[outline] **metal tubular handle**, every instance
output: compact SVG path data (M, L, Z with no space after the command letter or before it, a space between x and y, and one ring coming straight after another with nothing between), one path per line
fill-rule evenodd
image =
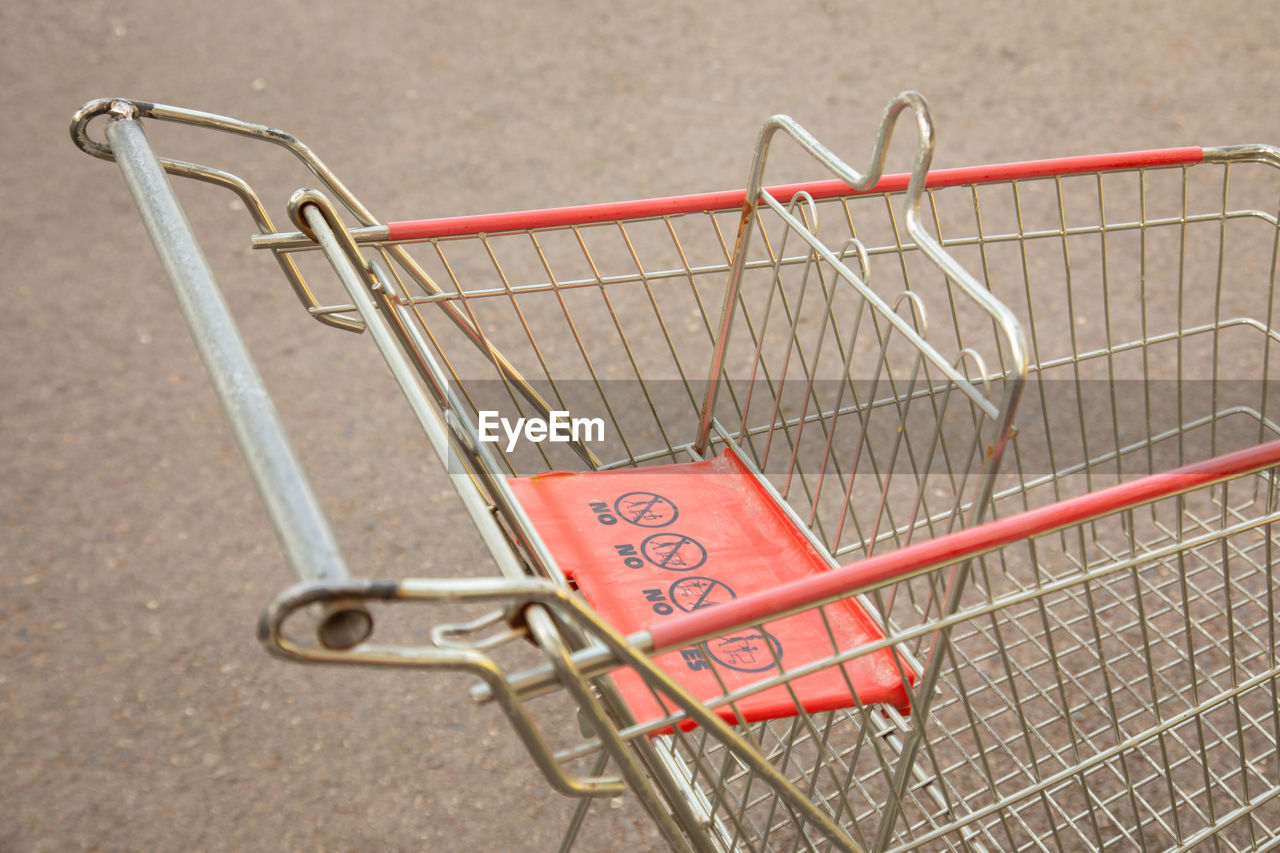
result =
M188 326L285 551L291 569L299 580L344 582L350 575L332 532L292 448L272 402L161 166L146 138L133 105L121 102L113 111L105 132L115 158L177 297ZM329 648L349 648L364 640L372 630L372 617L361 602L337 600L325 603L317 629L318 640Z

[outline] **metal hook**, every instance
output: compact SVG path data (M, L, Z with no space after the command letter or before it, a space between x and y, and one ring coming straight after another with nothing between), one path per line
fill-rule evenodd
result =
M804 189L794 194L788 205L788 211L794 215L798 207L802 210L799 218L808 232L816 237L818 224L818 216L816 204L810 193Z
M958 356L953 362L953 366L959 369L964 369L963 365L967 358L972 359L976 364L979 370L981 379L985 390L989 395L990 391L990 377L984 360L981 355L971 348L966 347L960 352ZM965 377L971 379L972 377L969 371L965 370Z
M432 628L431 637L434 644L439 647L448 648L478 650L483 651L499 647L515 639L528 637L528 628L515 628L510 625L509 614L506 610L495 610L485 615L464 623L443 624ZM472 634L498 624L506 624L506 630L479 639L471 640L461 639L465 635Z
M857 255L862 275L861 279L863 284L869 286L871 278L868 253L863 243L857 237L849 237L842 246L836 257L843 260L851 250Z
M918 294L909 290L903 290L893 304L894 311L897 312L898 308L904 299L909 300L913 305L912 321L918 335L922 338L928 338L928 321L926 307Z

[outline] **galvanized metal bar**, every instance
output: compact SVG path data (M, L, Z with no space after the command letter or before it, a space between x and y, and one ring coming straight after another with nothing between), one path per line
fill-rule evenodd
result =
M393 299L384 300L385 316L374 302L372 287L382 288L387 277L378 278L373 265L361 256L358 249L345 232L334 230L341 225L330 201L316 190L298 190L290 200L291 214L310 228L364 322L377 347L434 450L449 475L450 483L479 530L501 572L509 579L525 578L528 573L491 511L486 496L482 495L449 442L451 434L465 442L476 458L488 489L497 494L512 513L521 511L502 478L494 473L498 470L494 461L483 462L487 450L458 418L458 408L450 396L446 378L425 347L413 347L421 372L410 362L391 325L396 306ZM545 546L531 534L529 547L552 576L562 581ZM436 411L418 379L430 380L443 405L447 403L449 408ZM516 516L523 529L533 531L530 524ZM408 325L403 332L413 342ZM454 420L452 428L445 419Z
M335 538L283 428L281 421L203 254L131 105L120 103L105 131L115 158L171 284L193 338L284 549L290 567L298 580L345 581L350 575ZM327 605L318 625L318 637L325 646L347 649L365 639L372 630L372 618L361 604L340 602Z

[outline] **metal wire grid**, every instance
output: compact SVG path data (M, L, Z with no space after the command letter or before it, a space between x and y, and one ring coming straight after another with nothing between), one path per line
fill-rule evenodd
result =
M842 249L835 258L857 271L852 278L800 242L772 211L760 212L723 377L727 388L717 411L734 436L826 542L842 537L864 544L885 532L959 514L982 471L996 409L984 384L965 375L1000 359L992 327L978 324L971 347L961 326L929 336L926 312L965 317L964 299L903 240L892 217L898 193L815 202L802 198L790 206L799 221L828 220ZM592 445L602 468L685 460L693 440L738 214L712 212L501 235L433 239L416 251L420 274L448 292L424 297L401 270L400 283L430 343L474 417L482 410L501 409L504 415L537 416L539 407L520 388L496 376L487 355L501 352L550 406L604 421L605 443ZM511 474L527 475L551 468L582 467L570 448L523 442L513 453L497 447L499 463ZM922 463L914 490L888 474L915 471L915 447L942 453L953 470L940 472L938 495L921 491L930 474ZM887 244L865 248L854 241L856 218L881 219L888 213ZM480 332L484 347L470 346L466 333L441 320L432 303L454 304ZM863 507L849 485L864 472L879 479L885 499ZM877 438L846 447L834 424L845 430ZM475 281L499 282L500 286L475 287ZM913 277L931 281L912 290Z
M1230 167L1206 167L1218 175L1212 193L1195 189L1192 169L1144 170L1127 174L1050 179L934 192L928 198L934 226L951 252L977 252L986 283L1003 296L1020 284L1038 360L1014 458L992 509L1007 513L1259 440L1276 431L1268 411L1267 388L1270 374L1275 217L1258 210L1230 207ZM430 302L451 301L481 330L486 344L541 381L545 397L577 413L597 411L572 399L584 386L595 393L620 437L622 452L600 467L678 460L688 445L672 438L687 435L697 413L696 371L712 345L710 302L729 264L726 214L706 213L639 222L575 227L558 231L429 241L451 293L414 299L414 307L428 335L474 410L487 405L480 394L499 389L509 402L529 413L527 397L506 383L475 381L485 353L445 340L456 328L432 321ZM808 251L786 254L789 233L761 215L759 252L747 267L756 274L740 300L744 346L729 355L727 377L764 371L765 381L731 389L725 398L738 426L734 437L833 551L870 553L878 536L905 545L923 520L938 522L937 533L964 508L957 496L982 424L978 401L967 395L947 420L949 395L959 386L920 377L925 363L918 348L893 349L905 339L872 323L873 336L849 334L847 324L865 309L843 310L830 262ZM933 782L910 793L897 839L901 845L946 843L957 849L983 841L995 849L1057 849L1080 843L1100 849L1126 840L1153 846L1194 842L1198 833L1217 833L1240 803L1204 808L1149 804L1159 799L1146 789L1184 767L1212 767L1225 748L1222 733L1242 729L1207 712L1185 712L1186 722L1158 739L1162 761L1136 747L1128 752L1147 769L1129 770L1124 760L1101 759L1072 775L1067 764L1055 768L1062 781L1033 791L1019 807L981 811L984 794L992 804L1018 796L1008 786L1046 778L1042 763L1062 762L1059 745L1027 766L966 743L957 733L971 727L975 744L990 736L1005 750L1010 742L995 735L992 722L1015 713L1000 700L1015 686L1037 702L1049 702L1050 689L1008 675L1009 687L987 671L1006 658L1042 654L1047 645L1025 626L1027 613L1011 612L1007 628L984 632L956 623L944 681L967 700L937 699L916 779ZM866 709L754 726L758 749L794 777L794 784L826 804L859 842L874 845L862 827L875 826L886 801L885 769L896 766L895 749L910 721L887 726ZM677 734L664 741L689 769L690 785L705 784L704 797L722 840L746 849L807 848L806 823L762 781L706 735ZM884 279L872 265L889 260L902 271L913 296L897 298L913 331L927 331L926 277L909 270L911 248L896 242L854 243L853 210L872 201L893 210L893 195L794 205L792 209L814 232L833 221L849 223L840 258L863 269L862 278L879 286ZM1079 625L1099 631L1111 612L1126 612L1118 597L1089 617L1078 596L1065 593L1038 601L1033 614L1076 643L1071 651L1048 645L1049 657L1015 667L1023 678L1054 672L1066 658L1087 653ZM1098 696L1085 696L1081 685L1109 688L1109 666L1097 663L1070 682L1082 695L1065 709L1059 732L1076 752L1106 732L1103 719L1090 728L1082 722ZM1240 798L1229 783L1257 777L1249 769L1229 769L1199 786L1181 779L1171 789L1179 796ZM552 240L571 239L590 272L575 278L554 275ZM522 301L555 298L566 335L533 328ZM836 402L813 405L812 395L835 353L838 364L879 364L886 381L852 366L828 381ZM1007 193L1018 222L1015 231L985 231L983 215L999 204L985 197L993 191ZM1128 179L1140 200L1137 218L1107 215L1117 181ZM513 246L527 241L544 276L520 285ZM875 414L908 426L922 412L933 417L926 430L887 430L888 444L875 441ZM948 218L947 202L962 193L972 201L973 228L966 232ZM541 447L537 459L502 456L511 474L559 466ZM961 346L982 323L955 310L947 340ZM646 267L655 233L665 234L679 262ZM1177 185L1175 213L1148 210L1163 178ZM859 509L873 526L899 506L908 507L906 524L891 519L884 534L858 530ZM1057 222L1029 226L1027 212L1047 190ZM826 477L837 478L846 493L828 516L819 511ZM1205 518L1193 513L1162 533L1175 549L1187 529L1201 529ZM498 275L502 288L467 289L463 282L481 274L486 261ZM1166 595L1145 611L1157 623L1177 616ZM1048 716L1022 732L1042 745L1053 728ZM1185 555L1176 562L1189 591L1210 567L1187 570ZM854 494L848 484L871 473L881 493ZM605 259L611 251L636 269L605 275ZM1168 758L1167 742L1199 745L1200 753ZM709 236L696 254L690 226L710 224ZM866 449L869 472L847 464L861 442ZM979 814L964 831L944 834L963 813ZM1153 670L1162 685L1184 656ZM913 599L920 608L941 598L940 587ZM1257 636L1265 620L1240 630L1241 644ZM613 381L643 391L610 398ZM835 430L835 422L859 416L861 429ZM843 406L842 395L864 391L866 403ZM918 459L911 436L920 435L931 456ZM1142 709L1123 711L1110 728L1128 724ZM863 534L846 545L841 539L842 523ZM816 788L819 778L846 780L825 793ZM1158 547L1134 535L1129 553ZM1266 720L1265 710L1244 709L1241 719ZM1190 645L1185 653L1205 659L1213 649ZM467 245L483 249L480 261L463 259ZM941 479L952 487L932 496L924 490ZM1123 550L1103 551L1101 561L1122 561ZM1260 240L1246 232L1260 222L1269 229ZM1234 849L1229 828L1213 842ZM1079 840L1067 840L1076 824L1090 828ZM964 435L955 454L949 454L946 439ZM927 508L930 496L951 511L938 513ZM806 443L805 431L821 438L818 452ZM1260 748L1253 755L1274 754L1274 739ZM768 413L756 428L750 420L752 411ZM637 339L659 340L657 348L638 347ZM782 352L781 362L770 372L769 355ZM1139 291L1125 294L1136 269ZM1100 319L1084 306L1108 306ZM785 467L771 464L777 453L787 454ZM675 317L685 317L685 335L675 328ZM1083 222L1079 211L1093 209L1097 216ZM1044 257L1058 254L1059 274ZM1240 301L1228 285L1252 295ZM1128 623L1107 635L1123 638ZM1241 823L1257 835L1256 819ZM809 344L810 357L792 356ZM574 302L588 294L600 303ZM943 476L927 480L935 465ZM1126 381L1141 393L1125 394ZM1255 298L1265 284L1266 303ZM601 246L605 234L618 242Z
M994 849L1111 849L1128 844L1149 849L1191 849L1202 840L1218 849L1250 849L1267 838L1273 785L1261 769L1275 754L1273 619L1269 576L1270 524L1258 532L1258 516L1272 520L1271 480L1263 478L1238 502L1182 497L1173 516L1129 514L1110 538L1095 524L1034 546L1017 571L1008 557L971 589L992 627L955 620L944 682L951 695L935 702L916 780L933 780L911 792L898 841L900 849L971 849L983 840ZM1034 369L1035 388L1011 481L993 503L993 515L1006 514L1258 441L1278 433L1268 414L1275 217L1226 207L1230 169L1221 167L1217 210L1192 212L1188 169L1166 173L1182 185L1180 215L1027 234L1019 251L1026 259L1031 240L1061 245L1068 303L1088 274L1069 264L1085 250L1071 241L1082 236L1113 246L1095 273L1104 288L1117 271L1116 233L1137 231L1141 251L1127 260L1144 272L1157 265L1163 230L1176 233L1177 293L1171 310L1145 274L1136 313L1143 329L1160 329L1139 341L1117 340L1117 323L1105 318L1091 334L1080 330L1094 314L1064 312L1074 351L1053 353ZM872 846L862 827L875 826L886 801L885 769L894 767L903 734L863 709L754 726L757 747L836 816L859 842ZM667 741L714 808L722 838L745 849L807 849L804 824L767 786L705 736L674 734ZM1054 560L1074 571L1118 573L1118 579L1081 580L1016 607L1001 608L993 578L1007 584L1021 572L1035 579L1010 588L1022 595L1066 578ZM935 574L932 588L904 593L921 617L942 598L942 581ZM1262 271L1267 297L1227 267L1229 256ZM1265 224L1259 248L1236 238L1228 223ZM1227 314L1234 284L1247 294L1250 311ZM1119 738L1143 721L1164 729L1149 737ZM1186 282L1203 280L1205 258L1214 288L1188 295ZM1017 718L1019 738L1000 733L1001 720ZM1065 223L1063 180L1050 181ZM1173 676L1189 668L1198 678L1179 688ZM846 780L829 792L814 789L821 778ZM1147 171L1134 173L1143 196L1152 179ZM893 602L878 600L885 612L896 618ZM1220 604L1215 592L1244 599ZM1132 685L1148 681L1150 700ZM1050 338L1043 321L1034 326L1040 338ZM978 815L956 830L965 811ZM1098 175L1085 180L1102 190Z
M577 415L602 416L607 425L598 468L684 460L691 430L679 431L700 392L717 306L713 303L728 268L733 216L708 214L428 241L430 257L417 254L431 279L448 291L424 298L411 282L400 281L427 336L472 415L488 407L523 416L539 414L517 387L494 376L485 352L461 343L454 329L439 324L432 303L456 304L479 329L488 348L507 354L544 398ZM515 453L497 447L499 464L510 474L525 475L578 463L554 445L522 443Z
M1275 168L1253 164L1224 164L1039 181L1042 207L1056 207L1056 228L1023 228L1027 194L1016 184L1013 199L1021 235L1016 247L1024 281L1005 280L996 294L1024 318L1034 356L1027 393L1019 412L1017 445L1005 470L1004 489L1045 485L1047 501L1072 494L1058 480L1082 472L1076 488L1086 490L1263 441L1277 433L1269 387L1274 373L1277 181ZM982 250L984 267L993 261L990 247Z
M998 296L1024 315L1036 359L1030 396L1019 422L1019 460L1006 467L1022 482L1037 482L1060 471L1101 470L1099 446L1132 453L1146 441L1147 462L1116 470L1123 477L1220 451L1218 431L1230 407L1214 408L1240 358L1239 339L1258 333L1265 351L1242 359L1262 367L1261 388L1269 381L1273 241L1248 232L1260 224L1274 233L1275 213L1234 203L1235 186L1272 182L1265 167L1239 165L1137 171L931 190L927 213L944 246L967 263ZM934 536L962 517L989 440L992 399L1000 399L1003 348L996 330L903 242L894 213L898 193L792 204L792 211L885 302L877 308L851 286L772 212L760 213L724 375L727 392L716 415L831 551L849 557L873 552L877 538L905 545L921 529ZM599 468L683 459L696 414L736 217L730 212L708 212L520 233L431 239L415 272L448 292L424 297L406 275L400 281L438 355L470 407L537 416L538 406L494 372L485 354L509 358L549 404L606 424ZM510 474L581 465L562 448L522 442L518 452L497 454ZM433 313L430 303L451 303L481 331L485 353ZM945 352L972 383L950 381L921 353L924 345ZM1249 387L1256 398L1231 410L1270 423L1265 397ZM1153 449L1180 430L1182 446L1174 456L1155 457ZM1204 444L1186 446L1187 429L1201 421L1209 427ZM1177 394L1177 422L1161 424L1158 415ZM1258 172L1231 182L1231 169ZM1133 410L1139 384L1146 410Z
M1220 168L1220 207L1207 213L1190 211L1187 170L1173 172L1181 184L1179 216L1139 219L1137 230L1142 250L1135 260L1143 271L1154 265L1148 252L1161 241L1152 232L1159 228L1177 230L1178 290L1172 314L1166 304L1164 310L1175 322L1137 342L1115 340L1115 325L1104 317L1101 346L1072 334L1076 353L1050 356L1033 370L1041 418L1021 418L1016 485L1005 490L996 502L996 514L1008 514L1035 504L1089 491L1109 483L1258 441L1277 433L1268 407L1275 259L1274 216L1260 212L1228 208L1230 169ZM1131 615L1130 621L1113 632L1131 663L1137 647L1150 654L1155 646L1170 654L1152 672L1167 687L1169 670L1201 667L1224 648L1219 636L1233 637L1226 653L1245 664L1267 657L1274 645L1268 642L1275 610L1268 604L1259 610L1257 593L1246 593L1248 604L1256 609L1252 621L1241 619L1242 609L1235 607L1231 626L1223 626L1223 610L1216 609L1203 581L1226 569L1233 555L1254 573L1253 579L1230 579L1230 589L1268 583L1267 559L1258 560L1258 552L1271 549L1271 539L1258 537L1248 546L1231 539L1217 539L1223 553L1216 561L1206 556L1204 541L1191 550L1180 550L1178 543L1201 538L1213 527L1213 518L1188 506L1178 522L1156 524L1145 538L1131 527L1127 549L1111 546L1093 533L1094 558L1075 557L1076 566L1122 564L1138 553L1165 550L1166 555L1152 564L1165 578L1151 587L1159 600L1143 609L1143 623L1133 615L1143 599L1103 585L1113 600L1100 606L1068 592L1036 605L1035 612L1005 613L1022 639L1004 639L979 654L965 654L966 644L973 642L956 627L954 659L946 677L955 685L1007 658L1016 660L1024 648L1036 649L1035 635L1017 627L1029 616L1050 620L1080 644L1079 623L1088 622L1095 632L1113 610ZM1040 801L1071 825L1088 825L1092 833L1082 840L1100 849L1125 841L1143 847L1191 849L1198 834L1214 839L1213 845L1242 843L1247 848L1268 833L1264 822L1248 817L1249 806L1229 783L1254 779L1255 790L1271 790L1244 757L1221 778L1208 775L1200 786L1181 780L1173 784L1178 797L1192 802L1153 808L1144 789L1171 777L1166 772L1195 763L1198 748L1200 765L1211 766L1210 754L1221 755L1231 744L1230 733L1257 738L1258 720L1274 720L1273 694L1260 687L1249 693L1252 711L1233 699L1236 718L1215 722L1213 714L1198 715L1181 708L1188 720L1169 734L1188 754L1171 760L1162 738L1163 762L1144 755L1148 772L1115 777L1116 763L1102 762L1078 777L1087 794L1082 809L1068 813L1059 800L1077 783L1068 781L1040 793ZM1014 811L1013 825L1024 824L1017 840L1006 816L999 817L1001 834L992 834L996 818L983 831L997 848L1035 849L1047 825L1052 835L1056 822L1029 823ZM942 720L935 737L959 747L953 732L975 723L968 706L954 701L937 705L934 719ZM942 767L940 775L953 785L966 765L973 778L1006 781L1010 775L976 763L961 748L951 765ZM1068 727L1058 749L1092 742L1102 728L1077 736L1070 722L1099 700L1097 695L1084 694L1067 713ZM1183 292L1189 281L1203 274L1186 259L1193 253L1209 258L1213 288L1199 294L1198 305ZM1214 829L1230 823L1232 811L1244 813L1249 840L1240 843ZM1228 233L1227 223L1246 222L1253 228L1259 221L1265 226L1255 247ZM1256 496L1227 511L1225 500L1220 528L1228 518L1247 521L1262 509ZM1058 234L1039 234L1033 239L1061 241L1070 300L1072 284L1079 282L1068 263L1068 226ZM1092 231L1101 242L1114 232L1135 230L1131 221L1109 224L1105 220L1093 229L1075 228L1076 235ZM1190 248L1188 223L1213 223L1210 245ZM1148 636L1137 646L1124 632L1174 622L1154 645ZM1258 278L1242 280L1225 267L1233 257L1235 267L1251 266L1262 271L1266 297L1259 298ZM1144 298L1136 312L1143 328L1150 329L1160 306ZM1092 367L1095 376L1105 366L1106 394L1090 393L1083 381ZM1275 739L1262 729L1263 740L1253 752L1238 751L1236 757L1274 755ZM1183 602L1199 601L1202 611L1181 613L1166 588L1179 585ZM1229 672L1221 662L1203 674L1209 690L1216 690ZM1200 647L1190 641L1179 651L1169 640L1180 626L1186 633L1204 638ZM1223 307L1243 292L1253 311L1227 315ZM1136 804L1128 821L1115 819L1116 802L1126 797ZM1125 411L1123 379L1126 371L1139 404ZM784 733L773 737L775 754L789 753L793 735ZM1027 673L1055 671L1057 658L1021 667ZM1130 724L1140 711L1119 711L1112 705L1117 726ZM1074 330L1091 316L1067 311L1064 320ZM1029 728L1051 753L1055 750L1042 725ZM999 707L981 718L988 733L1003 711ZM1094 790L1106 786L1108 773L1119 780L1109 797ZM1105 287L1115 268L1103 263L1098 274ZM1138 188L1145 196L1150 173L1140 173ZM862 818L873 818L876 800L870 797ZM1075 419L1052 414L1053 406L1065 406ZM980 689L996 690L988 676L979 676ZM917 802L920 815L927 815L934 804ZM1095 663L1091 675L1106 677L1103 664ZM1152 389L1174 391L1161 401ZM1062 181L1054 181L1062 211ZM1033 464L1029 446L1044 454ZM1229 804L1214 808L1215 792ZM968 745L972 753L985 756L985 750ZM1143 275L1143 297L1151 279ZM1213 311L1207 321L1195 312ZM847 713L840 721L850 724L855 718ZM1191 683L1192 694L1206 689ZM1038 431L1040 444L1028 441ZM1100 197L1102 181L1094 175ZM1032 324L1042 337L1046 329ZM1061 395L1045 388L1062 388ZM1021 426L1030 421L1035 431Z
M1018 218L1017 231L985 232L982 214L997 205L971 187L928 195L933 224L949 251L978 250L986 283L994 289L1021 283L1038 356L1032 395L1040 418L1023 418L1015 465L995 510L1014 511L1260 439L1275 426L1267 415L1267 379L1270 374L1271 301L1253 315L1223 316L1227 259L1240 249L1225 227L1243 215L1227 208L1229 168L1222 168L1218 206L1197 210L1188 168L1130 173L1141 203L1138 219L1107 218L1107 195L1101 175L1003 184ZM873 321L884 316L841 301L860 295L834 287L839 278L830 262L811 251L785 252L791 229L760 216L758 245L764 250L747 265L754 274L740 299L742 346L731 353L726 374L764 379L731 387L726 399L736 420L735 438L833 551L872 553L881 516L896 544L908 544L921 517L940 533L965 507L959 499L983 423L977 400L965 395L947 419L951 386L934 381L916 344ZM727 214L707 213L504 236L471 238L484 250L480 263L461 259L466 240L434 240L429 242L452 293L415 299L415 309L438 352L475 411L486 405L480 394L496 390L531 414L526 398L506 384L474 382L469 371L483 369L474 349L440 340L455 329L431 320L429 302L451 300L482 330L486 342L518 365L535 364L547 398L576 413L597 411L571 398L585 386L562 378L586 375L621 443L622 454L603 462L602 467L677 460L687 446L672 435L689 435L698 404L695 365L703 364L713 342L710 306L730 262ZM874 845L859 827L876 826L884 801L884 768L897 766L892 744L901 744L901 735L861 711L830 712L825 721L762 724L754 729L760 751L794 772L796 785L813 791L820 775L845 780L850 792L814 793L819 802L843 803L832 809L861 844ZM1152 808L1127 823L1113 816L1120 793L1102 794L1114 776L1114 763L1102 762L1070 781L1033 797L1036 809L1050 802L1044 818L1027 808L1001 812L944 842L962 850L976 834L994 848L1036 849L1043 831L1060 837L1059 821L1087 821L1093 833L1082 841L1103 850L1114 841L1173 827L1175 839L1193 838L1196 815L1181 817L1175 808ZM667 739L690 770L690 785L702 783L723 840L746 849L805 848L804 823L763 783L708 743L689 747L690 734ZM1017 770L996 771L985 751L981 763L965 753L950 726L974 725L974 708L1001 691L984 675L969 702L938 701L933 719L947 722L931 734L957 751L950 761L939 760L940 744L927 741L917 778L933 780L929 793L913 792L898 840L906 844L973 805L972 794L955 793L967 778L991 796L1020 777ZM860 267L861 279L881 285L877 261L892 260L908 289L925 276L909 272L910 249L900 241L860 243L852 210L883 203L892 222L893 196L816 203L802 199L790 209L814 233L834 218L848 229L825 240L845 243L838 257ZM965 673L1038 647L1027 635L975 653L964 651L980 637L957 626L948 679L965 683ZM1124 299L1113 280L1129 278L1123 265L1136 266L1142 288L1137 301L1143 337L1121 342L1125 323L1106 312L1101 321L1082 305L1120 306ZM532 328L523 302L539 294L557 301L565 335ZM1230 352L1229 368L1245 361L1261 367L1261 382L1241 386L1246 399L1224 404L1231 373L1215 358ZM1181 183L1177 215L1147 213L1147 197L1158 177ZM916 283L911 296L897 298L914 332L928 332L927 287ZM567 279L553 273L567 262L547 246L569 237L590 273ZM1029 199L1049 188L1057 227L1028 227ZM963 191L973 203L973 228L967 233L946 220L946 203ZM527 241L545 278L521 285L513 244ZM952 309L948 340L961 350L981 321ZM469 264L478 278L487 260L503 287L468 290L461 270ZM539 460L502 459L514 475L558 465L539 445ZM1174 312L1145 289L1158 279L1179 283ZM842 500L825 515L818 511L828 476L841 484ZM654 257L664 235L679 261L646 269L640 257ZM1217 263L1211 291L1187 292L1189 280L1202 280L1205 260ZM1061 275L1049 275L1039 254L1047 244L1061 254ZM875 476L882 490L877 496L855 496L849 484ZM1126 381L1142 386L1142 404L1136 415L1121 389ZM1176 274L1161 266L1168 255L1165 233L1176 230ZM1151 391L1163 381L1181 389L1172 407ZM1083 806L1068 814L1060 801L1084 786ZM1008 245L1019 247L1015 265L998 266L996 256ZM636 268L604 275L610 252ZM930 465L950 487L925 494ZM989 735L992 721L1012 712L996 703L982 718ZM1078 596L1043 601L1043 608L1079 606ZM1066 295L1065 312L1044 296L1057 287ZM814 401L821 376L836 402ZM1069 350L1048 353L1041 342L1065 339ZM1084 714L1088 698L1065 711L1069 722ZM927 414L925 428L899 432L895 424L909 424ZM604 343L618 342L613 353L598 350L600 329L609 330ZM1200 238L1206 222L1215 225L1217 246ZM641 389L638 407L635 393L610 396L622 383ZM869 755L881 751L874 773L862 778ZM1098 210L1093 223L1075 219L1081 208ZM894 523L896 506L908 507L908 524ZM692 225L701 225L705 239L696 252ZM865 451L865 471L845 461ZM1027 672L1051 671L1050 663L1027 664ZM1137 233L1138 250L1116 244ZM685 335L673 331L673 318L685 318ZM922 442L932 456L917 460L915 450ZM771 462L781 450L788 458L780 470ZM1084 616L1078 614L1060 625L1067 632ZM1192 757L1164 762L1172 768L1187 766ZM636 346L637 339L661 341L656 348ZM1140 791L1156 777L1149 779L1128 779ZM617 372L618 350L626 355L626 368ZM856 534L841 547L846 523ZM497 335L502 328L521 330L517 337ZM600 301L594 308L580 299L588 293ZM1023 691L1042 697L1047 691L1031 685ZM929 511L929 498L951 512ZM741 789L742 800L731 806L734 789ZM921 601L941 601L940 589ZM868 516L871 536L858 526ZM1179 792L1196 794L1194 787L1179 785ZM853 747L835 747L843 735ZM768 412L753 425L752 412ZM820 438L818 452L805 439ZM832 777L831 762L844 764ZM1113 187L1122 175L1106 175ZM856 417L860 431L846 427ZM941 288L952 305L956 296ZM1242 418L1254 427L1239 429Z
M1149 514L1144 509L1033 544L1025 561L1038 560L1039 571L1029 576L1014 565L986 566L974 580L969 628L953 635L955 658L944 677L954 698L935 707L931 725L936 727L924 760L955 786L972 773L984 774L964 803L968 810L992 809L981 825L998 849L1061 849L1082 844L1087 849L1178 849L1217 832L1227 844L1251 845L1274 832L1275 807L1262 807L1276 796L1274 674L1274 603L1269 570L1275 503L1269 485L1246 482L1230 487L1246 497L1234 505L1228 493L1173 499ZM998 618L984 617L980 600L1022 595L1032 599L1002 607ZM1263 808L1261 821L1252 820L1245 808ZM1245 818L1245 842L1234 820Z
M935 605L946 583L945 568L872 593L898 631L889 641L922 654L940 629L949 629L948 663L927 720L899 718L873 707L839 710L756 724L746 731L754 747L864 848L872 850L908 727L925 724L926 738L887 850L1265 849L1280 828L1280 710L1277 705L1276 583L1269 569L1277 549L1279 507L1272 473L1263 473L1114 514L1094 522L1041 536L981 558L960 610L947 620L938 618ZM704 731L677 731L656 741L685 767L721 841L732 850L831 850L831 842L779 797L777 788L745 765L735 751ZM832 648L830 662L852 660L860 651ZM797 680L776 662L772 684Z

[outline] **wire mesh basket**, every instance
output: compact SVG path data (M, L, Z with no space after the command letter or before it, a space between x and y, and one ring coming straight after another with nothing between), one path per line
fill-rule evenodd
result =
M256 218L255 246L273 253L310 314L329 325L371 334L494 556L501 578L352 581L274 423L236 409L245 374L225 378L227 329L212 321L207 358L301 581L268 608L261 635L272 652L294 660L461 669L477 675L476 701L499 703L553 787L581 799L564 836L571 847L594 800L631 791L673 848L707 850L1265 849L1280 826L1275 614L1270 568L1280 445L1269 391L1277 252L1278 150L1264 146L1183 148L929 172L933 135L923 98L906 92L888 105L867 171L856 172L787 117L762 128L746 190L570 208L380 224L302 143L272 128L138 101L93 101L77 114L72 134L85 151L119 161L179 292L213 288L168 209L162 170L232 188ZM252 187L225 171L154 157L139 130L141 120L176 121L269 141L292 150L324 185L290 198L295 232L277 232ZM493 613L436 626L429 648L372 644L371 607L398 599ZM780 130L836 178L766 188L768 149ZM891 127L906 112L921 138L910 175L881 175ZM322 304L303 270L318 254L342 282L345 298ZM318 644L285 632L288 616L312 605L322 614ZM90 121L108 113L106 144L88 136ZM206 320L188 312L199 344Z

